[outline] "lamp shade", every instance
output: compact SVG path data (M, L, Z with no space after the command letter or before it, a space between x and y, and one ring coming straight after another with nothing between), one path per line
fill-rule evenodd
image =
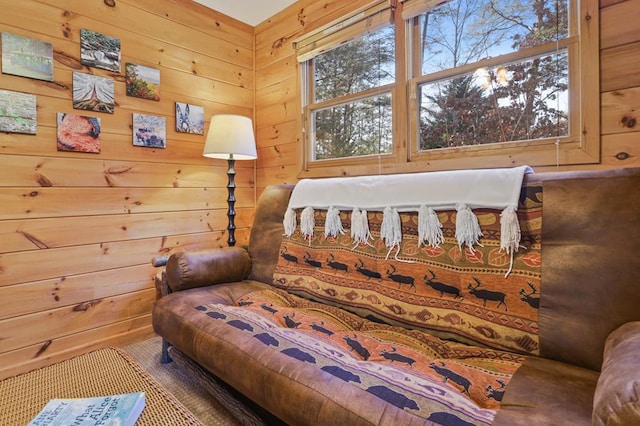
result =
M248 117L240 115L232 115L222 114L220 115L214 115L211 119L203 153L203 156L211 158L226 159L232 158L236 160L251 160L257 158L257 154L254 134L252 120Z

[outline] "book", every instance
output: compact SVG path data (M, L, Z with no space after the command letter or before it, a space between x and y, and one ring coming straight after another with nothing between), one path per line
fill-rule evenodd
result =
M135 392L134 393L120 394L86 398L58 399L51 399L40 412L31 421L28 426L114 426L134 426L145 406L145 392Z

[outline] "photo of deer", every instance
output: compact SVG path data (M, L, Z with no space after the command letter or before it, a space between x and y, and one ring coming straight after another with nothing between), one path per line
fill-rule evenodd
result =
M36 118L37 111L36 108L36 95L16 92L4 90L0 90L0 132L18 133L27 134L36 134L37 123Z
M204 133L204 108L200 106L192 105L184 103L176 102L176 131L182 133L187 133L203 135Z
M100 68L118 73L120 72L121 54L121 45L120 40L109 36L85 29L80 29L81 60L81 64L90 67Z
M5 32L2 32L1 36L2 42L2 73L14 75L48 81L54 81L53 68L53 55L52 44L29 38Z
M157 148L166 148L166 119L162 117L133 113L133 145L137 146Z

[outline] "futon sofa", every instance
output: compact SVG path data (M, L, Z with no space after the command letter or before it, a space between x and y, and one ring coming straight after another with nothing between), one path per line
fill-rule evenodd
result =
M258 201L248 246L175 253L169 257L164 274L165 293L155 304L152 317L155 331L179 351L287 424L296 425L522 425L640 425L640 168L614 170L525 173L517 190L517 231L504 226L505 209L467 204L468 223L480 227L475 239L459 235L464 206L430 209L429 203L409 209L355 209L322 205L308 208L291 204L293 184L266 187ZM317 195L335 191L320 179L313 182ZM369 185L374 197L380 194L377 177L367 177ZM437 219L425 236L426 213ZM503 245L505 232L516 238ZM364 233L358 217L366 221Z

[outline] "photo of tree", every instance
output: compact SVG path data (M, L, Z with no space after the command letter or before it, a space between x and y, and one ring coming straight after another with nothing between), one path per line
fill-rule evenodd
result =
M73 108L98 112L113 113L115 107L114 80L109 78L101 77L83 73L73 72Z
M36 134L37 123L36 118L36 96L32 94L27 94L4 90L0 90L0 132L4 132L30 134Z
M192 105L184 103L176 102L176 132L204 135L204 108L201 106Z
M126 95L156 101L160 101L160 70L127 62L125 66L126 76L125 75L126 89Z
M80 29L81 62L84 66L99 68L119 73L121 60L121 44L120 40L112 37L85 29Z
M166 148L166 119L162 117L133 113L133 145L137 146L159 148Z
M57 113L57 147L58 151L84 152L87 153L100 153L101 147L100 133L101 129L100 118L90 117L72 114L62 113Z
M53 55L52 44L33 39L9 33L2 32L1 36L2 42L2 73L14 75L48 81L54 81L53 70Z

